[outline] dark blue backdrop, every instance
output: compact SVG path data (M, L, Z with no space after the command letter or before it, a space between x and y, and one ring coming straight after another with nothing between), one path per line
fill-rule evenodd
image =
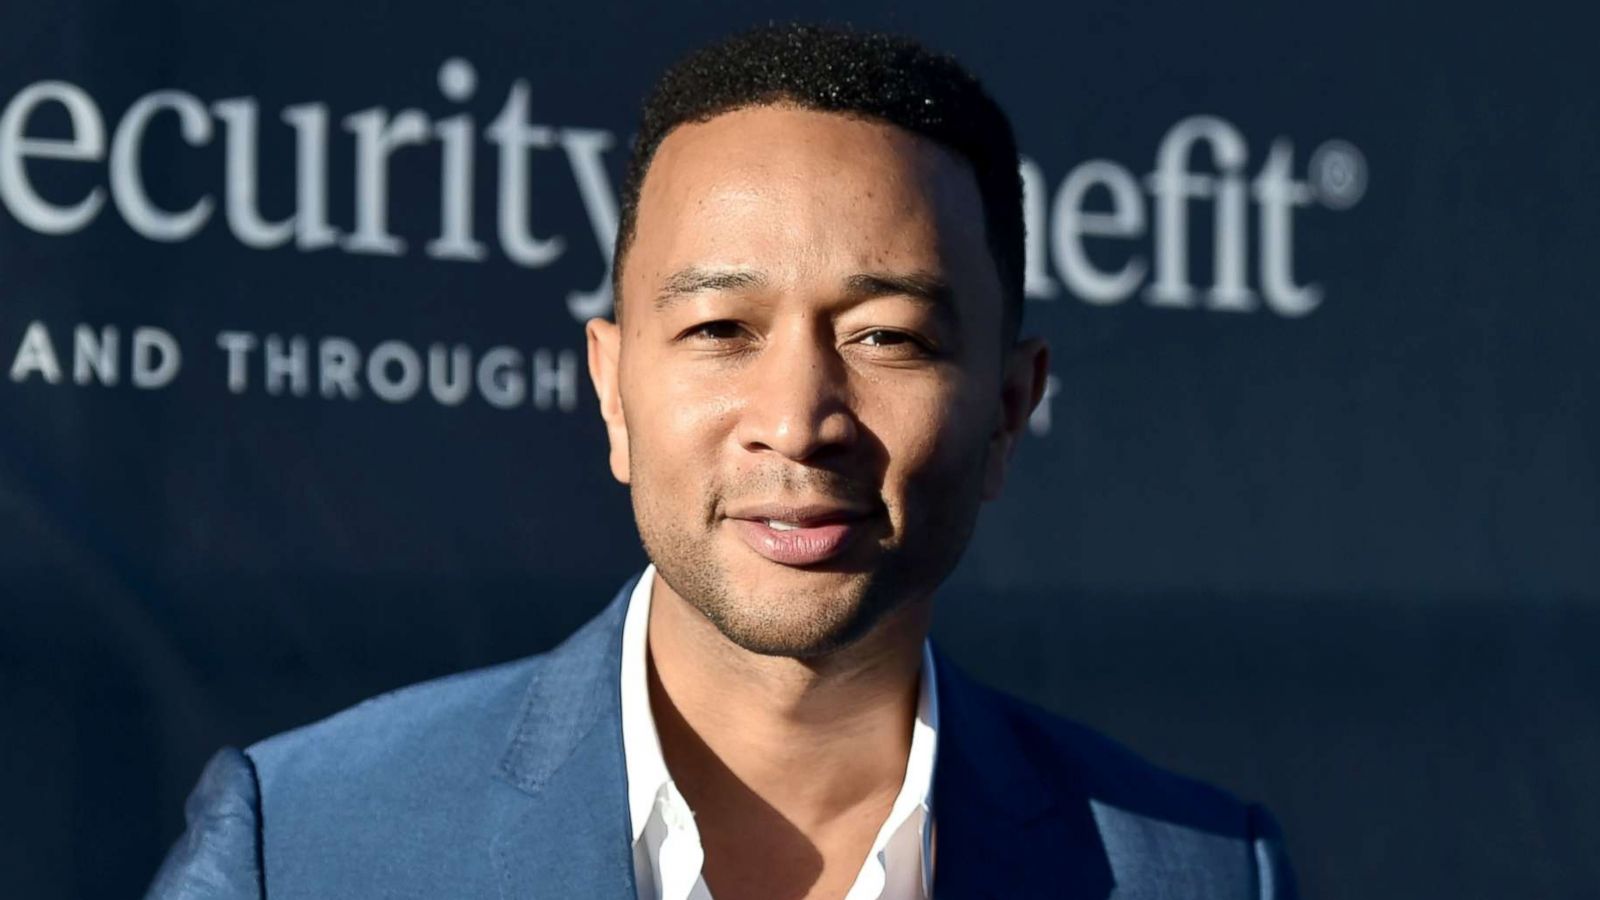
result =
M623 490L611 482L581 352L581 313L603 306L616 189L640 94L667 60L739 25L802 13L915 33L969 63L1014 114L1030 185L1030 329L1056 346L1055 388L1022 451L1010 496L986 510L977 538L941 598L938 636L977 675L1111 733L1148 755L1274 807L1311 897L1582 897L1600 885L1600 508L1595 271L1600 124L1592 21L1512 12L1493 22L1470 9L1103 2L1061 5L695 3L646 11L620 3L315 4L17 4L0 18L0 681L0 894L24 898L132 896L141 890L181 824L181 802L205 758L406 682L542 650L599 607L642 559Z

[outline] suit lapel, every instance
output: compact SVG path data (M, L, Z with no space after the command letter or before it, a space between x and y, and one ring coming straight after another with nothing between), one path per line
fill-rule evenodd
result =
M605 611L548 654L535 671L516 725L494 775L511 788L501 811L503 824L491 847L503 899L597 897L603 900L632 900L636 897L620 712L620 653L622 622L637 576L630 578Z
M505 788L498 833L490 847L503 899L586 897L602 900L632 900L636 897L620 712L621 626L637 576L628 580L606 610L540 661L495 775ZM935 652L941 726L934 779L935 897L941 900L1046 896L1076 900L1105 900L1114 884L1089 801L1069 771L1040 768L1018 728L1025 721L1004 714L1005 700L967 678L941 653Z
M1011 702L972 682L941 654L936 654L940 715L938 755L934 779L935 863L935 899L1043 897L1104 900L1114 887L1110 867L1088 799L1068 771L1041 767L1039 747L1031 755L1018 719L1006 715L1001 704Z

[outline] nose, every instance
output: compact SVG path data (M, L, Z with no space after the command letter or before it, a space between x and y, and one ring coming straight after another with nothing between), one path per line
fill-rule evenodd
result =
M735 433L741 447L752 452L772 451L795 461L805 461L831 450L849 447L857 438L857 423L849 402L849 387L844 362L829 342L819 336L794 334L772 335L755 363L736 376L747 380L744 402Z

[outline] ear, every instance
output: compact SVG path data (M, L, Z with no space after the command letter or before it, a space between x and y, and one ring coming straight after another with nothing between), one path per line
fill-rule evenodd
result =
M620 483L629 484L630 466L627 427L619 388L620 328L616 322L597 317L588 320L585 325L589 373L598 397L600 412L606 428L610 448L609 463L613 475Z
M1043 340L1035 337L1019 341L1009 350L1001 385L1001 399L999 420L989 442L983 488L983 500L994 500L1000 496L1010 458L1027 425L1032 412L1043 396L1049 372L1049 350Z

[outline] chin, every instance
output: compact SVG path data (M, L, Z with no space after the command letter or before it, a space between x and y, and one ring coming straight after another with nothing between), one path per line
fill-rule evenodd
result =
M761 611L751 611L749 615L736 612L731 615L708 616L724 638L745 651L759 655L807 660L825 657L853 643L859 632L849 621L842 623L829 619L789 617L774 618L761 615Z
M888 611L875 601L869 574L785 567L762 560L761 565L724 581L720 589L697 596L683 595L703 613L726 639L743 649L761 655L811 659L829 655L858 641Z

